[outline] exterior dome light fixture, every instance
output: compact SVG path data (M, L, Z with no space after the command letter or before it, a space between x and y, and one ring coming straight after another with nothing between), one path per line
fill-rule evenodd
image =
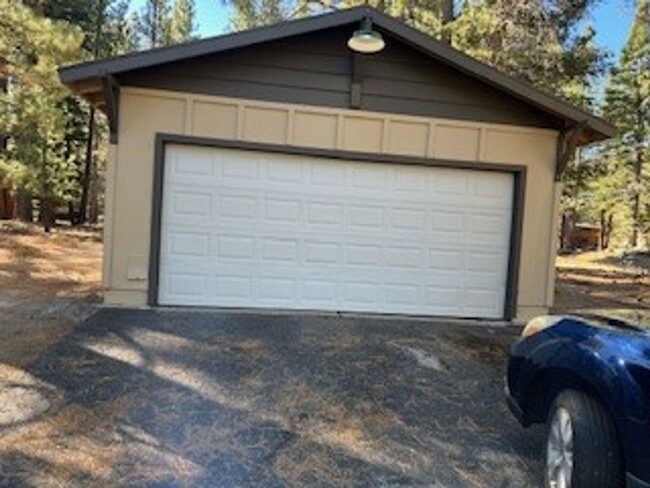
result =
M347 42L347 46L353 51L366 54L371 54L379 52L385 47L385 43L381 34L372 28L372 23L371 18L367 17L362 20L360 29L355 31Z

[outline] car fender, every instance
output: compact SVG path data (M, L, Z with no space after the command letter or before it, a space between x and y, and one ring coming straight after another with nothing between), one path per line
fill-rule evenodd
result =
M521 383L530 387L536 384L536 378L541 374L547 375L551 374L564 375L573 378L579 378L589 386L614 417L626 416L639 424L648 424L650 409L647 396L630 372L629 366L610 350L605 343L594 337L578 342L561 337L544 341L528 352L526 370L529 377ZM534 397L534 392L526 391L521 394L529 398Z

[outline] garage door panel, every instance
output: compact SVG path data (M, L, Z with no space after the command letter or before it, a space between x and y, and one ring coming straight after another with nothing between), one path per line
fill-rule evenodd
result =
M218 204L218 217L228 219L241 219L249 222L255 220L257 216L257 209L258 203L256 197L252 195L232 194L217 194Z
M175 182L195 182L198 175L203 182L209 185L214 175L215 167L215 153L208 148L198 148L190 154L181 151L180 148L172 148L166 152L167 167L167 171L173 173Z
M168 295L177 299L183 300L183 305L185 302L198 303L203 303L208 294L208 284L209 278L207 274L202 274L194 272L187 272L181 269L176 271L170 270L162 281L162 289Z
M296 198L289 198L269 197L264 200L264 208L263 217L267 222L276 223L291 223L299 225L301 220L301 200Z
M449 289L462 288L464 284L463 273L462 269L451 271L439 271L435 270L424 275L422 280L424 285L430 285L440 289Z
M304 247L304 251L303 262L307 265L311 265L315 264L320 265L334 265L338 267L341 263L342 245L337 242L318 240L306 240Z
M210 255L210 237L209 233L203 232L181 231L177 231L169 233L169 253L174 256L207 259Z
M216 244L216 253L213 253L218 260L238 260L253 261L255 258L256 239L248 235L220 235L215 237Z
M482 314L487 314L494 310L498 305L498 301L500 300L501 290L499 289L475 288L469 288L465 290L464 297L464 310L471 311L475 311Z
M226 183L247 182L247 184L252 180L256 180L259 176L260 156L257 154L243 152L231 151L225 158L223 153L219 155L218 161L220 180Z
M247 275L235 274L222 274L215 277L215 289L214 296L218 298L236 300L247 302L250 300L253 295L253 278Z
M269 180L273 181L293 184L296 183L302 183L304 178L303 164L297 164L294 162L271 159L265 164L266 174Z
M304 224L307 226L319 227L336 228L343 226L344 221L345 209L344 205L325 201L317 201L313 202L305 202Z
M174 170L165 172L162 224L159 296L160 304L314 309L435 315L498 317L503 316L513 183L511 174L392 164L358 162L227 149L206 149L172 146L167 150L167 162Z
M200 192L171 188L171 199L170 212L172 216L178 216L182 219L193 217L203 218L211 215L211 193L205 192Z
M442 170L433 175L429 175L429 182L430 192L436 195L449 195L465 197L468 193L469 185L469 176L466 172L450 170Z
M357 244L349 244L345 246L344 257L345 255L344 262L345 265L377 267L381 265L382 249L379 245L359 243Z
M423 209L413 208L395 208L389 210L389 224L390 228L400 231L413 231L421 233L425 230L427 211Z
M304 288L303 295L303 302L307 305L313 304L314 305L329 305L337 303L339 284L337 278L331 279L307 279L303 284Z
M422 172L418 166L406 166L397 170L394 167L390 173L391 189L399 193L406 192L412 194L419 194L423 197L427 192L427 187L428 175L423 177Z
M290 263L293 265L300 265L300 257L299 253L300 249L300 243L298 239L286 238L264 238L261 242L261 259L262 261Z
M388 186L388 169L384 166L380 165L373 167L369 165L348 165L348 171L350 174L350 182L351 186L359 190L363 190L368 189L373 190L385 190Z
M310 177L309 181L313 186L320 187L329 187L334 189L335 191L345 186L346 182L346 166L343 164L325 164L321 165L310 165Z
M424 250L420 248L412 246L388 246L386 249L385 258L385 262L389 267L406 268L413 270L417 270L423 267L425 254Z

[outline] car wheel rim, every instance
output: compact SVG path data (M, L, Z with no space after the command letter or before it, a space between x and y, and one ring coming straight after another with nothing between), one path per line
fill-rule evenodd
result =
M571 488L571 483L573 468L573 427L571 417L567 410L558 407L550 423L547 445L546 460L547 479L549 488Z

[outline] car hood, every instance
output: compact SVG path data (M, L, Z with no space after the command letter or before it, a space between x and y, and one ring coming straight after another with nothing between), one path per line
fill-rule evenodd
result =
M627 361L632 360L637 363L642 363L650 369L650 330L638 327L625 321L608 317L594 316L581 316L578 322L569 317L563 322L572 327L577 325L583 328L581 336L584 340L600 342L610 353L615 353L616 356Z

